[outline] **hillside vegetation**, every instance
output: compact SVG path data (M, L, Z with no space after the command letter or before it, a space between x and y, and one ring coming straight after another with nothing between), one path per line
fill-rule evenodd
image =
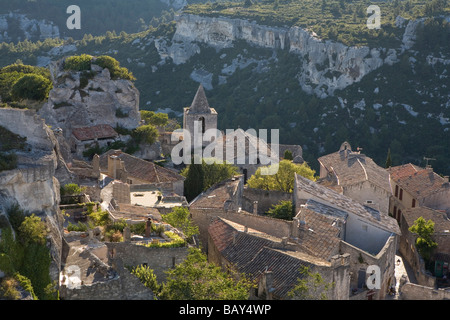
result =
M390 47L399 44L399 30L395 26L395 19L399 15L407 19L414 19L419 17L450 13L450 8L447 4L447 0L433 0L429 1L413 0L372 1L362 0L247 0L241 1L199 3L190 5L184 9L185 13L197 14L216 17L221 16L232 18L240 18L256 22L264 25L281 26L299 26L308 29L317 34L319 38L335 40L348 45L362 45ZM382 29L368 29L366 23L368 18L367 9L371 5L376 5L380 7Z
M394 17L397 13L406 18L425 17L425 22L417 31L417 39L413 48L398 55L398 62L391 66L385 65L366 76L360 81L322 100L301 90L297 77L302 70L302 58L285 50L274 50L252 46L243 41L234 42L234 47L219 50L200 44L200 53L193 56L184 64L174 65L169 58L162 58L155 46L155 39L170 42L175 31L175 22L158 24L138 33L108 32L97 37L87 33L80 41L51 39L37 42L24 41L16 44L0 44L0 66L6 66L20 59L26 64L35 65L40 56L49 56L54 60L62 56L48 54L50 48L62 45L75 47L77 55L109 55L130 71L136 79L135 84L140 92L140 109L155 111L170 108L170 119L180 114L185 106L190 106L199 82L191 77L194 70L205 70L212 74L212 89L206 92L209 102L219 113L218 122L219 129L233 128L280 129L280 143L301 145L304 149L304 158L313 169L318 170L317 157L337 150L343 141L348 140L353 148L360 147L380 165L384 166L388 149L391 150L392 166L410 162L424 167L423 157L436 158L431 163L436 172L445 175L450 174L450 113L448 81L450 42L450 27L448 22L440 17L442 12L450 14L448 4L439 0L425 1L376 1L382 11L382 31L359 29L352 19L357 5L367 7L371 2L358 0L344 1L340 18L332 17L331 8L343 2L336 0L314 1L279 0L277 8L275 1L253 1L249 3L217 3L189 5L184 12L199 14L246 18L268 25L306 25L321 37L328 38L328 32L335 27L337 40L350 44L369 44L373 47L399 48L405 27L394 27ZM380 37L358 38L359 32L387 32L387 37ZM223 81L222 70L238 61L238 67ZM366 16L356 21L365 26ZM288 20L288 16L297 17L295 21ZM323 15L320 6L325 3Z

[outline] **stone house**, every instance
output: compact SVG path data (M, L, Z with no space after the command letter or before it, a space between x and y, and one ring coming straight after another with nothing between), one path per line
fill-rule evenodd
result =
M223 266L236 263L232 258L227 256L226 249L221 246L211 233L211 224L220 218L230 224L241 224L245 230L253 229L253 235L258 232L266 238L273 237L278 245L273 247L280 248L280 241L292 251L289 255L296 254L308 256L308 261L316 263L326 261L330 264L337 255L348 254L348 261L350 270L348 284L341 283L342 286L349 288L345 299L366 298L384 299L388 289L394 282L394 268L397 239L400 234L400 230L396 221L392 218L334 191L297 175L293 198L297 214L293 221L282 220L251 213L242 209L245 202L245 191L243 192L243 175L217 184L201 194L190 203L190 211L192 219L199 227L201 244L204 250ZM367 277L366 270L369 265L377 265L382 271L380 289L370 292L364 289ZM247 253L243 244L242 254ZM272 279L277 276L273 272Z
M324 186L295 174L295 178L293 200L297 214L296 217L304 233L313 233L318 231L309 224L316 219L320 219L337 229L335 236L339 238L338 252L350 254L350 267L351 277L350 284L353 292L361 292L364 288L367 276L366 271L368 266L375 265L381 269L381 282L379 290L375 290L373 298L378 299L383 299L389 288L395 281L394 275L395 257L398 239L401 233L396 220L376 210ZM317 241L324 241L321 236Z
M117 132L109 125L105 124L93 125L95 126L74 128L72 131L71 147L71 151L79 157L83 157L83 152L90 148L97 146L102 147L108 146L115 141L119 136Z
M441 287L450 287L450 281L443 279L450 277L449 267L450 263L450 220L445 212L425 207L406 208L401 218L402 220L401 225L402 235L399 244L399 251L412 267L415 273L418 284L434 288L437 285ZM432 235L433 241L437 242L437 247L432 254L431 259L433 263L432 270L433 276L426 273L425 267L422 258L418 252L416 246L417 235L410 232L409 229L419 217L423 217L426 221L431 220L434 222L434 234Z
M119 150L110 150L99 156L99 164L98 164L100 172L109 179L117 179L132 185L147 185L156 187L167 192L172 192L178 195L184 195L184 177L172 170L155 164L155 163L138 158Z
M392 194L389 177L389 173L383 168L379 166L370 158L358 151L352 151L350 144L344 141L338 151L318 158L320 165L320 181L328 181L333 178L336 185L341 188L343 194L357 201L362 204L376 209L384 214L388 214L389 210L389 199Z
M335 283L328 295L328 299L339 300L347 300L349 293L349 266L348 255L335 255L328 261L308 254L299 250L297 246L286 238L279 238L234 222L218 217L212 221L208 229L209 238L208 243L208 260L228 271L233 270L247 275L248 278L257 284L256 288L250 294L250 299L278 300L289 299L288 293L294 288L298 280L307 277L301 273L301 267L308 267L310 272L318 272L323 278L325 283Z
M448 176L442 177L434 172L431 167L422 168L409 163L404 165L389 168L390 178L393 191L390 201L389 213L401 223L402 217L406 209L422 206L438 210L443 210L450 214L450 186Z

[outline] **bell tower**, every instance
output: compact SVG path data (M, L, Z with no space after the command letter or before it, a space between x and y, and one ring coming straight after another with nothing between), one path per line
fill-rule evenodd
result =
M208 102L206 96L203 86L200 84L195 96L190 107L184 108L183 125L183 129L187 130L191 135L191 143L193 146L194 137L205 133L209 129L217 129L217 117L218 115L215 109L210 107ZM205 146L210 143L207 141L203 141L202 145ZM197 125L194 124L197 120Z

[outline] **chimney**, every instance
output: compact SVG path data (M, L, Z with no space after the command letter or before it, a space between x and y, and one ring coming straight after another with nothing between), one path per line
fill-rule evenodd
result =
M131 232L129 227L127 225L123 230L123 236L124 242L130 242L131 240Z
M151 225L152 223L150 218L149 217L146 223L145 233L145 237L148 238L150 237L151 229Z
M258 213L258 201L254 201L253 204L253 214L257 215Z
M246 224L244 227L244 233L248 233L248 228Z
M273 299L272 292L274 291L273 284L273 275L272 271L265 271L264 274L265 286L266 298L267 300L271 300Z
M449 183L449 176L444 176L443 179L444 179L444 183Z

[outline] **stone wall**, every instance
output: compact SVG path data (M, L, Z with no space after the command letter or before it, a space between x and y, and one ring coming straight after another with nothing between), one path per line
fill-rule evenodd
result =
M116 276L112 279L102 282L96 282L90 285L83 285L78 288L69 288L64 285L60 286L60 296L62 300L153 300L154 296L152 291L144 286L137 277L131 274L123 265L122 260L118 259L113 262L113 267L117 272Z
M271 191L244 187L243 197L243 209L247 211L255 213L253 208L254 204L254 201L257 201L257 213L262 214L268 211L272 206L277 204L283 200L292 201L292 193L287 193L280 191Z
M450 290L440 289L434 289L434 287L429 287L410 283L406 283L401 289L400 298L402 300L450 300Z
M402 218L401 229L402 235L399 242L399 251L403 258L406 260L413 270L416 279L418 284L421 285L434 288L436 284L436 278L432 276L425 273L425 265L423 260L420 256L417 250L415 245L416 241L416 236L408 230L408 225L403 217Z
M121 258L125 267L130 266L135 266L143 264L147 264L149 268L153 269L159 283L160 282L165 281L166 277L165 271L184 261L188 253L188 247L174 248L150 248L128 242L114 243L110 242L105 244L107 245L110 258L119 257Z
M203 249L207 252L208 248L208 229L209 225L214 218L219 217L223 218L248 227L248 228L252 228L280 238L287 237L291 234L293 221L290 221L255 215L242 211L240 212L232 211L190 208L191 216L194 222L199 228L200 235L199 238Z
M381 284L380 289L376 291L373 299L384 299L390 285L395 285L395 254L397 250L397 236L390 236L382 250L375 256L372 255L344 241L340 241L340 251L346 253L350 254L350 271L352 274L350 281L350 286L352 290L358 288L358 274L362 271L366 272L368 267L372 265L375 265L379 267L382 274L381 277ZM367 273L364 279L364 285L368 276Z

